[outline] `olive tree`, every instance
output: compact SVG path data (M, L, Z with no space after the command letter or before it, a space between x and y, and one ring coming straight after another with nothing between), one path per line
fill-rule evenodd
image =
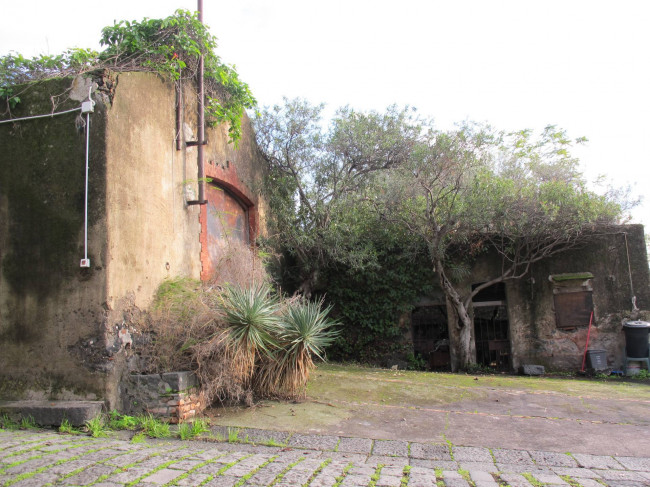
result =
M390 107L384 112L359 112L347 107L338 110L329 125L325 126L320 122L323 105L314 106L301 99L285 100L284 105L264 109L255 120L257 142L270 170L267 190L273 211L270 217L270 242L276 248L282 250L292 265L298 291L308 297L319 286L320 272L324 267L342 263L353 268L366 266L373 261L373 249L365 237L367 230L367 215L371 208L366 197L374 179L380 172L406 164L419 136L419 121L412 110Z
M491 128L467 124L453 131L438 131L431 129L418 143L407 163L393 169L387 178L386 191L375 203L386 219L397 221L426 244L431 264L437 276L440 287L455 311L460 337L460 364L462 368L475 362L471 338L472 322L469 309L474 296L483 289L497 283L524 277L533 263L577 246L607 226L619 221L622 208L616 201L588 190L578 168L578 161L570 155L570 149L575 142L562 131L550 126L537 138L529 131L507 134L495 132ZM501 257L501 274L471 290L458 289L458 274L467 273L468 265L475 256L486 249L493 249Z

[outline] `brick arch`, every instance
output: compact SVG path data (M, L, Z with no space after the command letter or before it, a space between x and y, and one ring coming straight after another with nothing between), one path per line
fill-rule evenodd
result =
M224 231L231 232L225 238L233 238L253 245L258 235L259 215L254 195L249 190L239 179L233 167L228 164L224 167L211 164L206 166L206 176L211 180L206 186L206 196L209 204L201 206L200 215L201 233L200 237L201 245L201 279L205 281L211 278L215 269L215 265L219 258L219 246L225 246Z

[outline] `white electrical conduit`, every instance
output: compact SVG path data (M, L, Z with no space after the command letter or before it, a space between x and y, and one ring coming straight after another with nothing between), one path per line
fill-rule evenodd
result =
M85 171L85 193L84 216L84 260L81 262L80 267L90 267L90 262L88 258L88 191L89 169L89 133L90 135L89 116L89 111L86 115L86 138Z
M54 117L52 116L59 115L69 113L81 110L81 106L77 108L59 112L50 113L50 114L30 116L26 117L9 119L5 120L0 120L0 124L5 123L15 122L34 119L43 118Z

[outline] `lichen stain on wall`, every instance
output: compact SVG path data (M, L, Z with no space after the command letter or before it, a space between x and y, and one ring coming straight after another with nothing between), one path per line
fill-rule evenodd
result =
M85 156L85 134L76 117L77 112L0 125L0 231L0 348L1 392L13 389L6 384L20 385L14 392L38 389L49 397L53 394L74 395L83 389L83 397L97 397L103 388L103 380L80 368L67 351L67 346L81 336L95 333L103 320L102 299L104 286L102 249L105 183L104 146L100 143L93 143L90 160L90 204L89 220L92 243L88 252L93 266L89 269L80 269L79 262L83 254ZM14 118L52 113L52 100L63 100L72 79L58 79L27 86L21 95L22 101L11 113ZM102 141L104 128L104 105L98 104L91 123L91 139ZM60 111L79 107L79 100L65 99L53 110Z

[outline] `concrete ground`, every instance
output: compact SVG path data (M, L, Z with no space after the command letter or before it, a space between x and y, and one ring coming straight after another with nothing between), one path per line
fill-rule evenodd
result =
M414 441L418 442L507 449L552 451L603 455L648 456L650 452L650 383L500 376L465 376L453 374L430 374L333 366L327 366L317 371L308 391L307 399L299 403L262 402L256 408L226 408L213 411L213 421L219 425L283 430L299 433L365 437L374 439Z

